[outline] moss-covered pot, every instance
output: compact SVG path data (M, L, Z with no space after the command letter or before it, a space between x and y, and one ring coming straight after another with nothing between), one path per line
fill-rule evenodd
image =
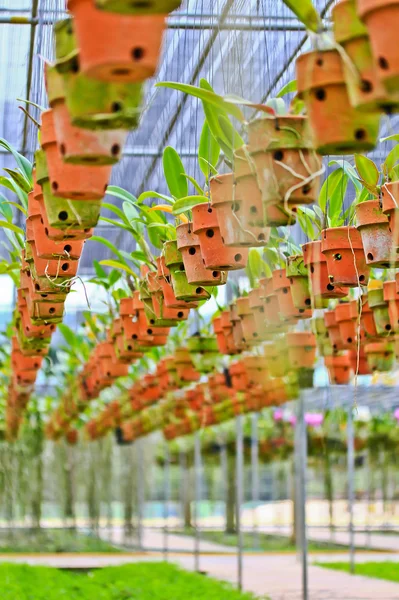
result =
M182 300L186 302L196 301L210 298L210 294L205 289L200 286L194 286L188 283L181 254L177 247L177 241L169 241L164 244L164 249L165 263L170 272L172 286L175 296L178 301Z
M122 14L137 15L160 14L167 14L179 8L181 4L181 0L149 0L142 2L133 2L130 0L95 0L96 7L103 10Z

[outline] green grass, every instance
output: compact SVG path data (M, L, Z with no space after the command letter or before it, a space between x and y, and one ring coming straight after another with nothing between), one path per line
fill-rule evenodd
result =
M38 531L21 530L17 529L8 532L0 532L0 554L23 553L113 553L121 551L108 543L98 538L69 530L45 529Z
M296 547L291 542L288 536L284 536L260 533L255 537L251 532L244 532L243 537L244 549L248 551L279 552L296 552ZM201 539L223 545L232 547L237 546L238 540L236 534L227 534L223 531L207 530L202 530L200 534ZM309 541L309 552L320 552L343 551L345 546L331 542L321 542ZM176 531L173 533L193 536L195 531L188 529L181 531ZM255 544L258 539L258 545Z
M106 568L86 574L73 574L50 568L21 565L0 564L1 600L188 600L254 600L254 595L247 593L241 593L229 585L198 574L187 572L173 565L162 563L137 563L137 564Z
M374 578L387 580L395 582L399 582L399 564L396 562L368 562L364 563L360 563L355 566L355 574ZM315 563L319 566L335 570L343 571L349 573L350 571L350 567L349 563L341 562L334 563Z

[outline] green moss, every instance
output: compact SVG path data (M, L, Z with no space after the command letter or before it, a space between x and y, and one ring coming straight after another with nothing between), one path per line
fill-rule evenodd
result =
M49 568L4 564L0 565L0 577L2 592L2 600L57 600L61 598L77 600L180 600L226 600L254 600L254 595L247 593L240 593L228 584L211 579L202 575L187 572L173 565L158 563L138 563L136 564L107 568L85 574L72 574Z

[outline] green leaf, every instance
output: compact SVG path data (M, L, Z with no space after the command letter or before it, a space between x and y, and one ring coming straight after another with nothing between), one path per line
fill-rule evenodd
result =
M218 144L217 140L219 138L223 139L223 132L219 124L219 116L226 116L226 111L218 107L207 102L203 102L203 106L205 117L211 133L216 141L216 144ZM210 92L214 93L212 86L204 79L200 79L200 87ZM220 148L219 153L220 155Z
M106 203L102 203L102 208L106 209L118 216L121 219L122 223L128 226L130 225L129 221L126 216L124 212L118 207L112 204ZM119 222L115 222L116 224Z
M72 348L73 347L79 342L79 340L78 336L74 333L70 327L63 323L60 323L58 326L59 331L60 331L68 345Z
M96 242L100 243L104 245L120 259L123 264L125 262L123 257L117 248L108 240L100 236L92 236L89 240L89 242ZM103 264L101 261L99 264Z
M126 219L129 223L133 221L133 220L137 218L139 213L133 204L127 201L124 201L122 205L124 215Z
M111 185L107 187L106 193L123 200L129 201L135 204L137 202L137 198L132 194L126 190L118 186L115 186Z
M330 227L337 227L342 225L343 223L342 209L344 200L346 195L349 178L344 173L340 184L336 186L334 192L329 194L328 216L330 220Z
M280 98L290 93L296 93L297 91L297 82L296 80L292 80L285 85L283 87L278 93L275 98Z
M22 154L18 153L12 145L4 139L0 137L0 145L13 155L20 170L23 175L28 182L33 182L32 177L32 165Z
M188 192L188 183L185 174L186 174L184 166L179 155L175 149L169 146L165 148L163 155L163 169L167 185L172 196L177 199L187 196Z
M178 215L188 211L192 209L196 205L202 203L209 202L209 197L203 196L193 195L195 196L187 196L176 201L173 208L173 214Z
M174 82L158 82L155 87L165 87L177 90L200 99L201 101L212 104L221 109L226 113L231 115L241 122L245 122L245 118L241 110L233 103L225 101L223 97L203 87L198 87L182 83Z
M24 216L28 217L28 211L23 207L15 202L9 201L1 203L0 202L0 206L7 204L12 206L24 214ZM11 220L12 218L12 211L11 213Z
M381 138L380 141L382 143L388 141L394 141L399 142L399 134L394 134L387 137Z
M233 126L228 118L222 115L219 118L219 124L222 130L223 134L223 139L225 142L233 152L243 147L245 144L244 140Z
M276 115L278 115L283 116L287 114L287 109L284 100L281 98L273 98L268 100L265 104L267 106L271 107Z
M117 283L121 278L122 274L118 271L116 270L112 270L109 274L109 282L111 287Z
M319 14L313 4L311 0L282 0L294 13L298 18L305 26L308 29L316 33L321 29L322 25L321 19Z
M264 263L261 257L259 250L255 248L251 248L249 252L247 265L246 268L246 272L250 281L251 289L255 287L257 281L261 278L264 268Z
M220 154L220 147L215 138L211 132L207 121L205 121L203 127L201 134L198 153L198 160L200 168L206 179L208 182L209 176L212 172L210 167L217 164Z
M189 175L185 174L185 178L186 177L188 181L190 181L200 195L202 195L204 194L204 190L203 190L195 179Z
M365 155L355 154L355 162L358 173L360 178L362 182L369 191L377 195L378 191L378 186L380 175L377 167L374 162Z
M199 163L201 170L204 174L206 173L205 177L208 177L208 173L211 175L218 175L219 173L216 168L205 159L201 157L199 157ZM219 148L220 150L220 146L218 144Z
M8 189L13 192L15 192L15 191L14 187L9 178L8 178L4 176L0 176L0 185L7 188Z
M396 165L399 160L399 145L396 145L389 153L386 158L384 162L383 167L384 172L388 178L389 179L391 179L391 174L390 176L391 171L395 165Z
M353 184L356 190L357 195L362 192L363 187L360 181L357 173L354 167L347 161L342 159L338 160L335 159L329 162L329 166L337 166L344 171L344 172L349 178Z
M0 221L0 228L7 229L22 236L25 236L25 232L19 227L13 224L6 221Z
M169 203L169 204L173 204L174 203L174 199L169 196L164 195L154 191L146 191L148 192L143 192L139 197L137 202L139 203L137 204L142 204L145 200L151 198L155 198L163 200Z
M0 211L1 213L5 218L8 222L12 222L13 218L13 214L12 210L9 205L9 204L8 200L7 202L1 202L0 205ZM15 205L19 207L18 203Z
M319 198L319 206L325 215L327 211L327 205L330 198L337 188L342 184L342 180L344 176L344 172L342 167L331 172L324 182L320 191Z
M4 167L4 171L5 171L9 174L11 178L24 192L29 193L32 191L32 183L27 181L26 180L23 175L22 175L17 171L11 169L5 168Z
M93 266L95 271L98 278L103 279L107 278L107 274L103 268L102 270L102 268L97 260L93 260Z
M113 260L103 260L98 264L102 265L112 267L123 271L126 272L132 276L137 279L139 279L138 275L130 268L127 264Z

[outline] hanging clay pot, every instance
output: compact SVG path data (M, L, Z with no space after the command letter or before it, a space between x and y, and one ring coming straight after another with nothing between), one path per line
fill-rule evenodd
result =
M269 335L269 329L265 317L265 305L264 299L262 296L262 288L255 288L249 292L248 296L249 300L249 305L254 317L256 325L256 329L259 335L259 338L263 340L267 339Z
M187 280L182 255L178 249L176 241L169 241L164 244L163 251L165 259L165 264L170 272L171 282L176 300L181 301L190 302L209 299L210 295L203 287L190 285Z
M358 328L358 314L356 301L340 304L338 304L335 309L335 316L337 325L338 325L340 337L344 348L349 348L354 346L357 342Z
M237 309L237 313L241 320L242 326L242 330L245 342L251 346L259 344L261 341L257 327L254 315L249 302L249 296L244 296L246 297L237 298L236 303Z
M384 300L384 292L382 286L377 288L368 290L368 304L373 313L374 321L376 329L377 335L387 336L393 333L389 315L388 302Z
M322 231L322 236L321 251L326 256L329 280L331 283L348 287L357 287L363 285L367 285L369 277L369 266L367 265L360 233L355 227L351 226L326 229Z
M44 259L56 260L77 261L80 259L83 249L84 241L71 240L59 241L50 240L47 236L44 222L39 211L39 214L35 215L32 220L36 252L38 257Z
M46 220L51 228L62 230L67 230L66 236L73 236L74 239L85 239L91 236L92 230L97 224L99 219L101 208L101 200L70 201L69 199L57 198L51 193L51 186L48 174L46 155L42 149L35 152L36 174L36 181L42 188L43 197L42 199L43 205L42 215L46 213ZM39 202L41 203L40 195L37 194Z
M95 0L96 7L103 10L122 14L137 15L141 15L160 14L165 15L179 8L181 4L181 0L145 0L144 2L128 0Z
M174 363L176 368L178 380L180 385L185 385L192 382L198 381L200 378L200 374L195 369L189 351L185 348L179 348L175 350L174 357Z
M248 146L265 210L266 222L272 225L285 225L295 222L292 212L297 205L316 202L320 184L320 177L322 166L321 160L314 150L309 133L307 117L296 115L272 116L268 115L253 121L248 124L249 136L249 142ZM281 209L276 222L270 220L271 215L267 210L272 207Z
M289 362L292 369L300 369L304 368L308 369L312 369L316 360L316 339L313 333L307 332L288 332L286 338Z
M20 350L13 350L11 354L11 362L14 369L20 372L25 371L36 370L36 371L40 369L42 363L43 357L39 356L32 356L28 357L24 356Z
M304 263L304 259L303 255L289 256L287 259L286 275L289 280L292 300L296 309L301 310L306 310L310 308L312 304L311 299L311 294L310 290L308 268Z
M366 337L370 339L370 341L378 335L374 319L374 312L369 305L367 295L365 301L363 296L362 299L361 316L361 320L362 328L364 329Z
M364 347L360 347L359 349L355 349L349 350L349 357L351 364L352 370L355 375L370 375L371 373L367 360L367 356L364 350Z
M254 247L267 245L270 235L270 229L264 226L264 220L262 200L259 188L255 176L248 167L248 162L241 159L235 158L236 174L232 173L214 176L210 180L210 194L212 207L216 212L223 242L226 246L241 247Z
M264 345L263 350L264 355L267 360L268 370L272 377L284 377L290 371L290 362L288 356L288 351L285 337L283 338L274 340L272 343Z
M132 364L136 360L142 357L144 353L134 350L134 346L132 342L128 341L124 338L123 334L121 334L116 337L115 349L118 362L128 364Z
M244 363L241 361L231 364L229 368L229 373L231 378L233 389L237 391L244 392L248 390L249 384L249 380Z
M177 243L178 249L181 253L187 278L188 283L192 285L211 286L224 285L227 281L227 273L223 271L211 270L205 268L198 236L193 231L193 223L185 223L180 225L176 229Z
M399 294L396 285L396 280L392 281L388 281L384 282L383 287L383 293L384 299L388 304L388 310L389 318L391 326L391 330L397 334L399 331Z
M308 309L299 309L295 308L291 294L290 281L286 274L286 269L279 269L272 272L273 283L273 289L277 296L278 300L280 315L280 319L283 320L295 321L298 319L302 319L311 318L312 314L312 311Z
M225 271L234 270L245 268L248 257L248 250L244 248L228 247L224 245L219 225L216 210L213 209L206 203L195 205L192 210L193 220L193 230L198 236L205 267L212 270L221 270Z
M241 351L241 345L238 347L236 344L236 338L233 332L234 327L234 323L232 320L232 316L234 315L234 311L226 310L221 313L221 326L225 340L227 352L227 354L232 355L239 354ZM244 337L245 344L247 344L245 337L243 326L242 327L242 333ZM236 312L237 316L241 319L241 318L238 314L238 309L236 306ZM242 326L242 320L241 323Z
M388 215L389 223L389 230L393 238L393 243L397 251L399 244L399 182L394 181L383 185L381 189L382 199L382 207L384 214Z
M393 344L386 341L383 342L373 343L365 345L365 351L369 367L372 372L378 371L381 372L388 372L393 369L395 362L395 353Z
M312 299L317 308L321 299L340 298L345 297L348 293L349 289L338 286L330 281L327 265L327 260L321 250L322 241L315 241L302 245L304 264L308 269Z
M283 325L280 318L280 312L279 299L274 289L272 276L269 278L264 278L259 281L261 288L260 296L264 301L264 316L266 324L269 328L270 333L276 332L280 331Z
M253 385L261 385L264 389L270 380L268 374L268 370L267 359L262 356L244 356L242 360L248 375L249 383Z
M237 353L248 349L249 347L245 339L244 334L243 328L242 321L238 313L238 309L236 304L232 303L230 306L230 320L232 328L232 335L234 346L236 349ZM263 329L259 329L259 335L263 340L262 334ZM253 311L255 317L256 310L252 308L250 299L250 305ZM256 321L257 325L258 328L258 321Z
M166 22L164 14L133 16L101 11L95 7L93 0L68 0L68 7L74 18L74 28L80 53L80 65L83 74L91 78L111 82L125 83L143 81L153 76L157 69Z
M127 135L126 131L121 130L92 131L76 127L72 123L66 102L62 76L57 71L55 67L46 64L46 85L48 93L50 106L52 108L57 142L63 161L68 164L85 165L113 165L120 160L122 151ZM56 92L61 87L61 93Z
M187 320L189 315L189 309L174 309L166 307L165 304L162 290L158 280L156 272L152 271L146 274L146 280L140 283L140 299L144 304L144 308L148 323L154 327L172 327L177 325L184 320Z
M344 61L344 70L348 93L351 104L357 109L369 111L379 110L390 113L398 107L398 99L388 94L380 78L380 72L373 55L368 31L366 26L360 19L357 12L357 0L340 0L335 6L332 11L334 35L336 42L342 46L348 58L347 62Z
M388 216L384 214L378 200L370 200L356 205L355 209L357 228L360 232L367 264L371 267L382 268L394 268L399 266L399 257L396 250L399 245L399 231L397 232L395 243L390 226Z
M107 165L103 166L81 165L72 165L63 163L62 156L57 141L54 123L53 110L47 110L42 113L41 141L42 147L46 154L47 164L52 194L57 197L73 200L94 200L103 198L107 188L111 173L112 166Z
M378 140L380 118L378 113L370 113L353 108L350 103L344 75L343 60L338 50L333 49L323 51L319 50L306 53L299 56L296 63L298 92L299 97L304 100L308 115L313 139L313 145L321 155L340 154L350 154L370 151L374 148ZM339 106L339 115L336 114Z
M389 93L395 93L399 92L399 55L397 49L397 32L399 28L399 4L397 0L357 0L357 9L360 17L366 25L370 39L374 56L378 69L379 76Z
M200 373L209 373L215 370L216 362L218 355L219 355L217 342L214 337L191 336L187 341L187 347L190 353L191 358L197 371Z
M334 310L329 311L324 311L324 320L333 349L334 353L344 349L344 345L341 336L338 324L336 320L336 315Z
M185 309L190 308L195 308L198 306L196 302L186 302L183 300L177 300L171 282L171 274L165 263L165 257L162 255L156 259L157 265L157 270L158 280L161 287L164 298L165 306L169 308L181 308Z
M324 319L324 315L319 317L314 317L311 322L312 330L316 337L316 341L318 349L319 354L324 357L333 353L333 350L326 324Z
M348 353L344 353L346 354L330 356L325 357L325 365L328 370L331 384L338 385L347 385L350 383L352 376L352 367L350 358Z
M43 259L38 256L35 243L31 243L30 246L32 253L34 277L46 277L54 279L54 284L57 284L59 279L62 284L65 279L71 279L77 275L78 267L78 260L70 260L61 257L54 259Z

